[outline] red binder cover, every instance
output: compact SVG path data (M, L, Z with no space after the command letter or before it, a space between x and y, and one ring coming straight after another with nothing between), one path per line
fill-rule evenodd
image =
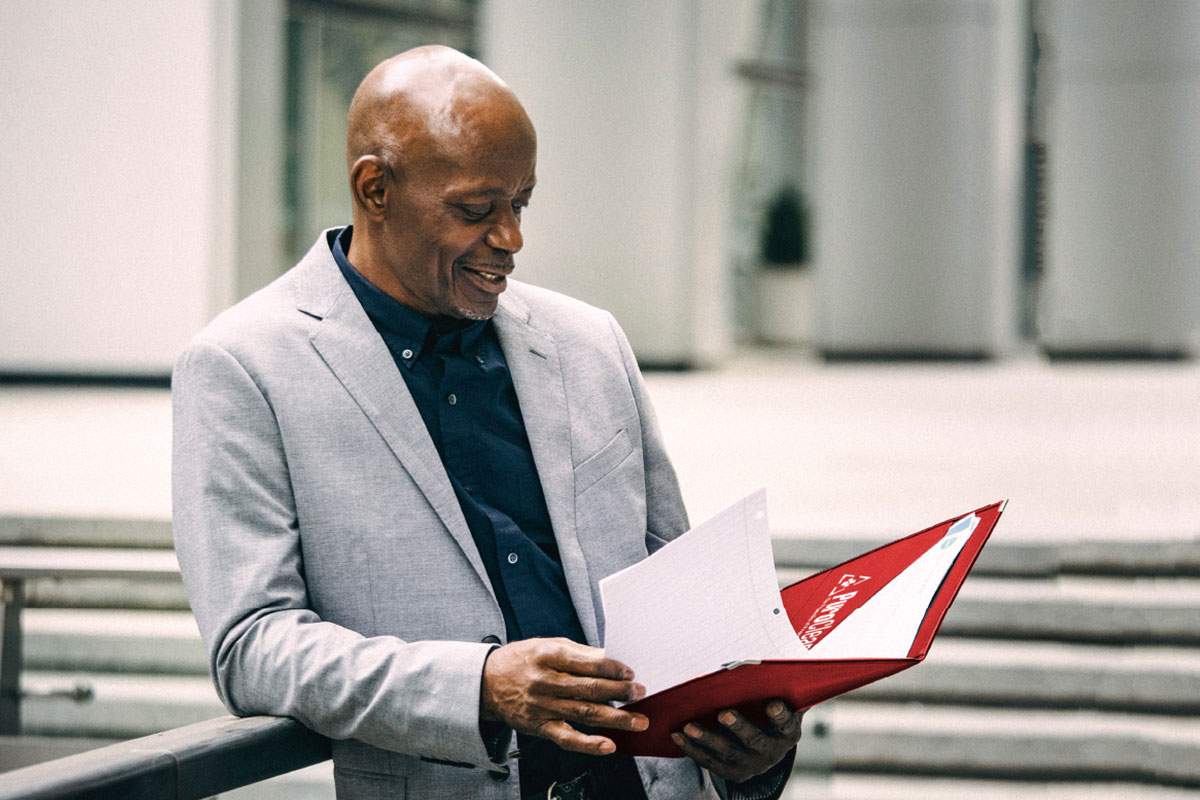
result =
M923 660L948 610L1003 511L1004 502L997 502L974 511L979 521L934 594L906 657L793 660L770 660L733 665L658 692L623 708L645 714L651 723L647 731L637 733L607 730L603 734L615 741L618 751L640 756L683 757L669 736L689 721L717 729L716 714L723 709L733 708L762 726L768 724L762 710L768 699L783 698L795 709L805 709L830 698L912 667ZM803 640L816 641L842 622L875 593L944 537L951 525L968 515L961 515L885 545L787 586L780 594L791 625ZM863 589L837 607L833 625L822 610L831 608L854 586ZM857 581L867 575L871 581Z

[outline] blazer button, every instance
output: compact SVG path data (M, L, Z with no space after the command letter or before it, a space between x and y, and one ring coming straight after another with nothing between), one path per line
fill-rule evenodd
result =
M488 635L483 637L481 641L482 643L493 644L503 644L500 638L494 635Z

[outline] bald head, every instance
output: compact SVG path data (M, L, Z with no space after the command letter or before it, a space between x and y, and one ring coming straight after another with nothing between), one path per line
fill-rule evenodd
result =
M452 157L464 146L479 145L479 140L506 128L533 137L533 126L520 103L506 84L482 63L448 47L436 45L414 48L378 64L359 85L349 109L347 131L347 163L350 170L359 158L369 155L382 157L394 171L403 172L408 161Z
M384 292L425 316L484 320L494 313L523 241L520 230L521 212L529 204L536 179L536 138L530 120L512 91L491 71L473 59L446 47L422 47L397 55L374 68L358 87L348 115L347 153L353 205L353 229L348 258L360 273Z

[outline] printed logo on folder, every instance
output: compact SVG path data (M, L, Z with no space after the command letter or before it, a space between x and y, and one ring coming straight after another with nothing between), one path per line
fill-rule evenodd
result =
M816 644L843 619L864 603L872 593L853 588L871 579L869 575L843 574L835 583L824 601L812 614L805 625L799 629L798 633L801 644L807 649L811 649Z

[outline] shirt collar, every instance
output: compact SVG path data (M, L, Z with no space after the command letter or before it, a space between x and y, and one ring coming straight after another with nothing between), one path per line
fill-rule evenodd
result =
M331 252L339 268L374 325L382 332L387 332L398 338L403 362L410 367L425 349L445 353L476 353L481 344L483 335L490 321L474 321L445 318L430 319L388 295L365 278L350 262L347 256L353 234L352 226L346 226L331 237Z

